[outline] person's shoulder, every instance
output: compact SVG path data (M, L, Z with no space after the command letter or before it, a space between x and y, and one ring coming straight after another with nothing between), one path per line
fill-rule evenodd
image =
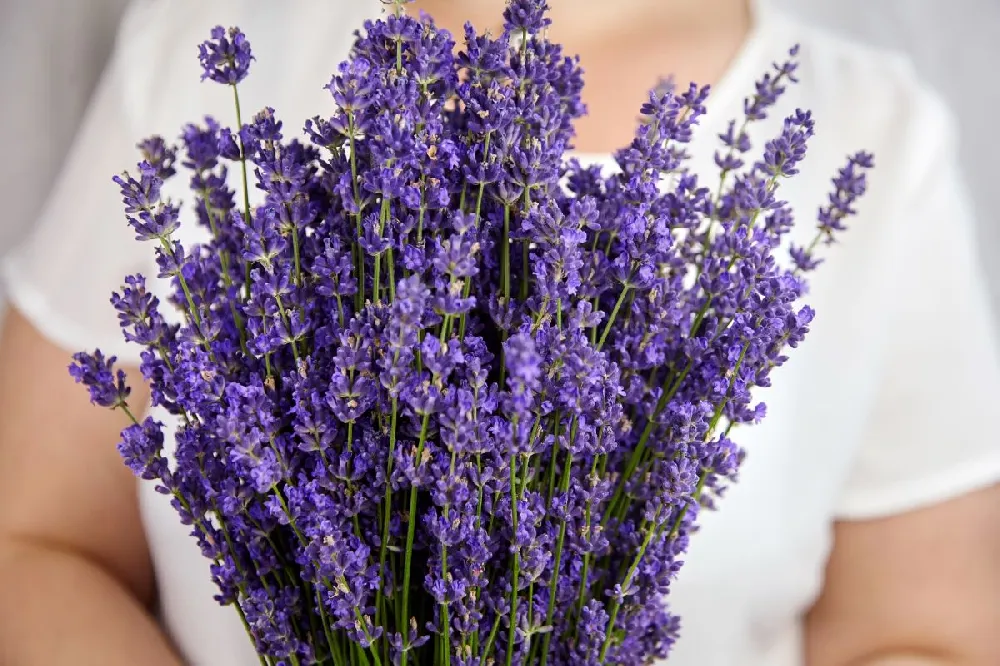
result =
M816 121L816 134L810 148L811 158L822 173L831 173L840 166L845 154L860 150L875 154L876 168L870 176L871 187L864 209L886 215L918 196L917 190L944 166L950 168L956 159L958 127L955 117L946 100L922 77L909 57L903 53L856 40L832 30L776 12L773 18L780 39L800 45L798 82L792 95L795 105L812 110Z
M948 103L920 74L909 56L902 52L862 42L832 30L783 15L779 18L791 38L800 43L800 85L817 117L817 136L825 134L837 140L869 149L882 157L881 163L889 166L887 161L905 163L911 168L917 163L930 159L944 146L954 141L956 123Z

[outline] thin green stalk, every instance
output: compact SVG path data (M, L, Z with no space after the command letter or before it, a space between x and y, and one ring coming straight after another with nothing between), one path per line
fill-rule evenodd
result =
M560 452L559 433L559 425L561 417L561 413L557 410L554 417L554 442L549 466L548 483L548 491L546 497L546 510L549 509L554 493L558 456Z
M414 485L411 489L409 501L409 509L404 566L402 609L402 614L404 625L409 619L408 615L411 571L413 548L415 536L418 488ZM415 466L420 465L427 436L430 416L429 412L424 415L416 455ZM406 666L409 653L403 652L401 664Z
M513 553L511 598L510 603L510 617L506 655L506 666L511 666L513 657L514 641L516 633L516 624L519 595L520 558L518 549L514 548ZM512 533L516 535L518 528L518 519L520 496L517 486L517 457L513 456L511 463L510 479L511 491L511 507Z
M381 290L380 286L381 272L381 261L382 253L380 252L374 257L373 290L373 299L376 303L381 301ZM378 236L381 235L388 220L390 203L389 199L383 196L380 210Z
M479 186L474 214L474 225L478 230L485 187L485 183L481 182ZM463 312L460 316L459 325L459 336L463 338L465 334L467 321L467 313ZM483 160L487 160L490 147L491 135L492 131L485 134ZM463 298L470 298L472 280L467 278L463 290Z
M371 663L364 649L358 644L352 641L350 644L353 657L352 658L352 666L371 666Z
M451 662L451 654L450 635L451 629L448 605L445 601L440 604L440 610L442 621L442 628L441 637L444 660L444 666L450 666ZM442 551L441 572L442 580L446 580L448 573L448 550L446 544L442 544ZM450 471L450 475L454 475L456 459L456 455L453 450L451 454ZM447 502L443 508L443 514L445 522L449 521L450 510L450 506Z
M528 288L530 279L529 266L529 244L526 240L522 242L522 280L520 290L520 299L522 302L526 300L528 295ZM530 208L530 188L526 186L523 196L523 215L527 215Z
M560 528L555 551L553 565L553 572L549 588L549 602L545 622L546 626L551 626L554 615L555 607L556 591L560 575L561 558L567 527L566 521L563 517L560 521ZM568 491L570 479L570 473L573 463L572 453L568 453L560 484L560 490L564 493ZM547 662L552 632L546 633L543 639L541 650L541 666L545 666ZM575 420L570 432L575 432L576 424ZM571 433L571 441L573 436Z
M244 612L237 601L234 605L239 615L242 624L247 634L251 641L255 640L251 629ZM268 662L263 655L258 655L258 659L261 666L268 666Z
M118 408L122 409L125 414L127 415L134 425L139 425L139 423L134 415L130 410L127 403L119 403Z
M293 222L292 233L292 237L294 264L295 282L297 286L302 286L303 282L303 275L301 266L300 251L300 244L297 226Z
M389 289L389 302L392 303L395 299L395 265L393 248L391 247L387 249L387 265L389 281L388 287Z
M210 196L207 189L201 187L199 191L205 208L206 214L214 239L219 240L219 229L215 220L214 209L210 203ZM237 310L234 302L230 298L229 306L233 321L239 333L241 349L244 355L248 354L246 343L246 332L244 324ZM233 285L232 278L230 274L230 256L227 250L220 248L219 253L222 277L224 285L229 290ZM205 172L201 170L199 177Z
M379 568L380 576L384 575L391 518L392 488L390 481L393 469L394 452L396 445L396 433L398 406L398 398L392 397L389 436L389 447L387 463L385 497L383 507L383 517L379 561ZM380 586L376 596L376 612L381 613L382 620L387 622L387 617L384 611L384 588Z
M503 233L501 241L501 271L503 302L505 308L510 308L511 290L510 257L510 204L504 204L504 220ZM504 388L506 368L504 350L501 346L500 355L500 372L499 387ZM506 343L507 333L506 327L502 333L502 341Z
M335 296L337 304L338 314L338 320L341 328L345 327L344 326L344 311L343 307L342 298L338 292Z
M447 340L449 332L451 320L453 315L449 314L445 314L442 321L440 329L439 339L443 343Z
M662 528L662 524L655 528L649 529L634 559L622 584L622 589L628 589L632 579L649 545L653 538ZM619 600L613 601L607 629L605 639L600 652L599 661L604 662L613 637L617 618L621 605ZM659 514L659 508L653 518L655 521Z
M201 318L186 280L182 272L178 272L177 276L183 292L191 315L193 320L200 330L201 324ZM160 237L160 242L165 252L172 256L173 254L173 249L168 242L166 238Z
M361 629L369 645L374 646L374 642L367 628L364 617L356 606L354 612L356 620L356 626ZM376 666L382 666L382 662L376 650L372 646L371 654ZM364 662L369 663L364 648L360 648L360 654ZM346 580L342 583L346 586Z
M421 197L421 201L418 214L417 237L417 246L421 246L423 239L423 226L426 210L426 204L425 200L426 194L426 187L422 178Z
M330 624L322 598L318 589L315 590L317 605L319 609L325 637L326 638L331 658L337 666L342 665L342 657L339 653L335 638L330 628Z
M348 125L350 158L349 158L352 177L353 190L355 201L355 206L360 208L360 195L357 170L356 148L354 119L353 112L348 111ZM356 312L360 312L365 302L365 259L363 250L359 246L357 259L358 263L358 287L356 293ZM356 225L357 238L363 238L361 210L354 214Z
M591 553L589 551L584 554L584 559L581 574L581 579L578 596L577 609L578 618L582 612L586 595L587 583ZM587 537L593 537L589 532L595 528L591 525L592 505L592 501L588 499L585 506L584 523L584 530L587 530ZM595 457L591 467L591 477L597 472L598 466L598 458L602 459L602 464L606 461L606 457L603 453L601 456Z
M622 306L626 297L631 289L631 285L625 284L623 289L609 317L596 348L599 352L603 346L610 332L612 326Z
M237 136L239 151L239 159L242 184L243 206L243 216L245 224L250 225L250 210L246 152L242 136L242 114L237 84L232 84L237 125ZM250 297L250 262L244 262L245 271L244 296L248 301Z
M291 323L290 316L283 304L281 297L276 293L274 297L281 317L290 334L291 334ZM300 358L297 341L293 339L290 344L293 352L293 356L297 364Z
M480 484L478 490L478 494L475 525L476 530L480 529L482 525L482 512L484 500L484 485ZM481 453L475 453L478 476L476 478L481 479L483 470L482 457ZM472 637L472 646L474 652L478 648L479 636L480 631L476 630ZM478 389L475 394L474 406L478 400ZM478 585L475 590L478 599L480 591ZM475 420L475 406L472 419Z
M501 270L502 292L505 306L508 306L511 294L510 273L510 258L509 254L510 244L510 204L504 204L503 232L501 242Z
M480 666L486 666L488 658L492 658L490 655L495 641L501 619L501 615L497 613L489 635L487 641L481 654L480 662Z
M520 290L520 298L522 302L526 300L528 295L530 269L529 262L529 245L527 241L522 242L522 278Z
M354 421L349 421L347 424L347 450L349 454L353 450L353 435ZM362 539L362 531L360 527L359 519L357 514L355 514L352 520L354 527L355 535L360 539ZM348 487L350 492L353 492L352 482L348 481Z

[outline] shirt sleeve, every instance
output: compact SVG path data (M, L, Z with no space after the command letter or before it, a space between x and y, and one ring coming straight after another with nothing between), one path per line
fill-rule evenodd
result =
M110 178L139 160L136 144L140 129L133 123L125 77L130 55L118 44L97 87L73 145L34 226L29 229L27 238L0 261L0 278L5 284L10 302L50 340L68 351L98 348L128 363L138 363L139 347L125 344L109 299L111 292L119 288L126 274L137 272L149 273L154 267L149 249L136 241L126 222L117 187Z
M0 105L0 145L4 146L4 160L0 161L0 197L4 202L4 211L0 219L0 251L12 246L38 215L81 121L95 87L111 52L117 27L127 0L92 0L86 3L66 3L59 0L35 0L31 2L0 0L0 61L9 64L0 68L0 90L5 91L6 103Z
M957 167L955 125L940 101L935 97L918 133L910 134L922 157L911 161L917 176L896 228L894 242L901 244L886 302L887 343L875 401L871 404L859 452L836 509L838 518L852 520L874 518L912 510L946 500L1000 481L1000 443L993 420L1000 404L1000 365L997 340L984 273L978 257L971 204Z

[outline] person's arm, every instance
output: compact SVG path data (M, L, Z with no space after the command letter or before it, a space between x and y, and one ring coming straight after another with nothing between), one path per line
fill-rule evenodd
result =
M995 666L1000 663L1000 487L996 486L940 504L887 518L839 523L835 529L835 544L828 566L824 592L807 618L807 666Z
M123 414L90 406L86 391L75 384L67 371L70 354L48 342L18 311L11 310L0 335L0 591L0 664L7 666L176 666L180 663L149 613L154 594L153 572L139 516L135 480L119 458L115 446L121 428L128 424ZM135 370L129 372L133 392L132 405L146 403L141 378Z
M881 192L888 204L865 222L880 226L888 241L879 249L880 281L871 287L880 290L881 318L867 323L884 341L873 382L871 400L857 406L863 421L858 446L834 507L833 544L822 593L807 618L807 666L998 666L1000 656L1000 441L991 420L1000 396L1000 339L993 327L984 273L977 257L974 218L956 160L957 133L953 117L941 99L920 85L897 114L898 152L885 151L883 179L873 170L870 192Z

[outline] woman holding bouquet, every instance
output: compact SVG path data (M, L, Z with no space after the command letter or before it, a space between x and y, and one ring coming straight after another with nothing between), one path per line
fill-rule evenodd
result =
M670 596L670 609L682 618L681 638L670 654L670 664L774 666L990 666L1000 662L1000 447L987 422L1000 392L1000 367L975 254L967 199L955 167L953 126L940 100L925 89L904 62L797 23L759 1L699 0L607 2L553 2L551 38L582 57L589 113L576 124L575 151L581 160L613 168L610 151L629 142L649 84L665 73L714 86L689 150L695 171L710 183L720 175L714 154L730 120L757 109L749 138L758 144L781 131L781 119L799 106L814 111L818 129L800 173L781 192L802 218L823 205L829 178L848 150L871 150L878 164L849 236L829 254L808 298L819 314L809 337L766 394L770 415L738 438L748 453L739 480L716 513L706 513ZM206 563L165 499L145 483L139 489L111 446L127 419L91 409L64 371L70 351L95 346L127 363L133 406L145 403L137 351L122 342L107 296L128 272L157 273L120 218L120 202L106 178L130 162L135 139L154 133L166 136L202 113L228 119L233 98L193 82L200 75L191 50L215 24L238 25L254 40L254 72L239 89L244 110L274 105L288 122L330 105L323 86L350 48L352 31L380 11L378 3L283 4L216 1L206 8L153 2L137 5L122 26L121 41L75 147L33 237L3 262L3 275L14 303L0 343L0 661L9 665L120 664L242 666L256 660L235 614L216 605ZM425 10L458 36L464 21L499 32L500 0L461 3L421 0L407 10ZM752 81L796 45L798 68L777 66L787 91L775 105L775 81L754 90Z

